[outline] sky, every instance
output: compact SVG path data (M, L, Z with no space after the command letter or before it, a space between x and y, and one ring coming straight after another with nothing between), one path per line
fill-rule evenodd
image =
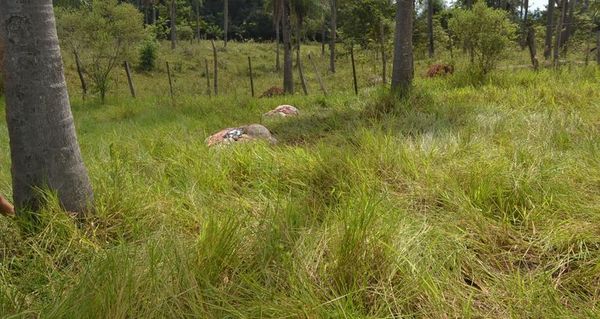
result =
M548 1L546 0L530 0L530 9L531 11L535 11L537 9L544 9Z

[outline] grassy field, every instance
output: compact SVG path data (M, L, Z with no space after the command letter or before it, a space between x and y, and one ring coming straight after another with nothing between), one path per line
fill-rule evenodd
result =
M161 60L184 61L175 66L176 102L171 104L165 71L135 75L139 98L129 98L122 74L104 106L94 99L80 100L75 73L67 57L67 70L80 144L95 188L97 215L79 227L61 211L51 193L39 227L32 228L17 221L0 217L0 315L10 318L494 318L600 318L600 70L594 66L535 72L524 69L497 71L481 81L472 81L459 62L456 75L439 79L421 78L428 61L419 61L414 93L404 101L391 99L383 88L365 86L369 78L379 74L374 54L359 53L360 95L354 96L347 57L341 56L338 75L327 75L325 58L317 61L332 95L319 95L309 63L305 63L311 95L258 99L250 98L246 67L248 51L255 57L257 92L281 83L279 74L272 72L272 47L261 44L232 44L223 55L221 96L209 98L204 93L203 57L210 54L207 43L178 50L175 54L162 50ZM260 143L208 150L203 139L220 128L261 121L261 114L282 103L294 104L303 112L299 118L262 121L281 142L276 146ZM10 195L10 163L5 121L0 122L0 193ZM526 64L526 55L519 52L504 64ZM317 45L306 49L319 53Z

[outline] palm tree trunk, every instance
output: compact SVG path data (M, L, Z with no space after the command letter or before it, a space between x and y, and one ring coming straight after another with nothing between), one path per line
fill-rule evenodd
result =
M434 54L434 46L433 25L433 5L432 0L427 0L428 10L427 20L428 26L428 38L429 44L428 48L429 58L433 58Z
M402 95L406 94L412 84L412 80L414 75L412 39L413 25L413 15L414 5L413 0L397 0L396 24L395 37L394 59L392 79L392 89L398 92Z
M546 30L545 39L544 52L544 56L545 60L549 60L551 56L552 50L553 27L554 19L554 14L555 0L548 0L547 13Z
M226 47L228 42L229 22L229 0L224 0L224 46Z
M336 56L336 50L337 16L337 0L331 0L331 20L330 43L330 70L332 73L336 72L335 60Z
M9 134L12 166L13 197L19 214L27 209L40 210L43 199L37 188L48 189L56 193L64 209L82 214L91 210L93 203L93 194L87 172L83 162L78 143L63 71L63 64L56 29L52 4L52 0L23 1L17 0L5 0L0 2L0 23L3 27L0 32L0 45L5 48L4 70L6 101L6 117Z
M283 14L282 19L284 51L284 91L289 94L294 94L294 87L292 57L292 45L291 41L290 18L290 7L289 0L280 0L283 1Z

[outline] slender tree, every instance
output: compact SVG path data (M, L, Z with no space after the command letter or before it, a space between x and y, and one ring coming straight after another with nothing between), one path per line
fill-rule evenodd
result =
M596 32L596 61L599 66L600 64L600 27Z
M290 0L276 0L282 2L283 13L282 18L282 27L284 50L284 91L289 94L294 94L294 87L292 57L291 25L290 22Z
M272 7L273 13L273 22L275 27L276 35L275 43L276 45L276 69L278 72L281 68L280 63L280 27L282 23L283 11L283 1L278 0L274 0L272 3L273 9Z
M200 7L202 4L202 0L196 0L194 1L195 9L194 7L195 19L195 36L198 41L200 40Z
M427 0L428 11L427 15L428 31L428 50L429 58L433 58L434 54L434 45L433 24L433 1L431 0Z
M335 61L336 55L337 21L337 0L331 0L330 4L331 10L331 24L330 29L331 27L330 36L330 71L335 74L336 70Z
M549 60L551 56L552 52L552 44L554 25L553 27L554 21L554 16L555 0L548 0L546 15L547 15L546 20L546 31L545 35L544 56L545 60Z
M224 28L223 26L224 34L224 46L226 47L228 42L229 22L229 0L224 0Z
M392 77L392 89L402 95L406 94L410 87L414 76L412 37L413 31L413 18L414 4L413 0L397 0L395 39L394 50L394 57Z
M562 42L562 38L564 25L567 9L567 0L561 0L560 10L561 9L559 21L556 27L556 33L553 56L553 62L555 67L559 66L560 51Z
M93 202L93 195L87 172L82 159L77 139L64 76L62 59L56 29L52 0L23 1L19 0L2 0L0 6L0 47L4 47L5 56L3 60L4 78L6 92L6 117L9 134L12 166L13 197L19 214L28 209L39 210L42 204L42 199L38 189L49 189L57 193L60 202L64 209L82 214L90 210Z
M171 49L175 50L177 43L177 32L176 23L177 25L176 18L177 14L176 13L176 2L175 0L171 0L170 11L170 25L171 29L170 31Z
M562 38L561 36L562 41L561 45L564 49L564 53L566 56L567 52L567 49L569 40L571 37L574 31L574 25L575 21L574 18L574 14L576 2L576 0L568 0L568 11L567 15L565 19L566 28L565 29Z

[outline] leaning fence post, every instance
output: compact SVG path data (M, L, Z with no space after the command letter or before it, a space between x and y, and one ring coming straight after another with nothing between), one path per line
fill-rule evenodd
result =
M358 95L358 91L357 80L354 55L354 51L353 49L354 45L351 45L350 49L352 66L353 76L353 82L355 94Z
M78 52L75 49L74 51L76 66L79 78L81 83L82 89L82 95L84 101L87 95L87 85L84 78L81 63Z
M136 98L136 95L134 85L132 79L129 63L126 61L124 61L124 66L126 73L130 92L133 98Z
M253 98L255 95L254 85L253 76L253 72L251 58L252 57L248 56L249 74L250 79L251 93Z
M169 82L170 94L172 101L174 101L174 96L172 80L171 75L169 63L167 60L166 65L168 77Z
M212 50L213 48L214 64L214 81L213 79L214 87L214 91L216 97L218 94L218 59L216 47L214 43L214 40L211 40Z
M205 58L205 71L207 83L207 93L209 97L212 95L211 90L210 80L210 76L208 64L208 59Z
M309 62L310 61L318 80L320 87L324 94L325 95L327 95L327 91L326 90L320 74L318 71L318 70L310 53L308 55Z

